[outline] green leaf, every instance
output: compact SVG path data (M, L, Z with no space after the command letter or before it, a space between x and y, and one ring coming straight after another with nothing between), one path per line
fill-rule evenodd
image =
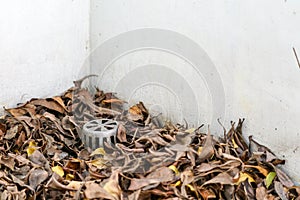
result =
M266 178L266 187L269 188L269 187L272 183L276 175L276 172L272 172L268 173L268 174Z

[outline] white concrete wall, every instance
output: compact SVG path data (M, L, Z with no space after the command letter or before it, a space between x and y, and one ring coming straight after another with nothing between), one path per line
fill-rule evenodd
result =
M92 48L96 49L113 37L113 42L123 41L119 34L144 28L162 29L181 34L181 42L189 39L200 46L203 60L215 68L222 82L224 96L225 124L242 117L246 118L245 135L253 134L254 138L270 147L280 156L287 158L286 170L293 176L296 181L300 182L298 166L300 159L299 154L300 132L298 124L300 117L300 72L292 51L293 45L300 55L300 2L296 0L266 0L224 1L212 0L208 1L196 0L91 0L91 18L89 30L89 1L83 0L22 1L12 0L2 2L0 9L0 106L13 106L19 102L23 102L31 97L44 97L59 93L72 85L72 81L89 67L89 63L82 65L89 51L89 31ZM109 65L101 83L104 89L116 91L126 96L126 85L120 86L116 82L123 84L125 76L137 80L146 75L149 83L154 76L136 71L139 76L132 76L131 71L143 66L153 67L158 66L166 67L162 77L169 77L163 80L182 89L186 85L192 89L193 97L197 102L198 116L194 116L200 123L214 121L211 112L216 112L213 104L218 101L212 100L211 85L207 85L209 78L191 68L191 64L178 55L154 49L135 50L114 60ZM186 116L182 114L185 104L189 105L192 95L185 98L173 88L165 89L158 84L147 84L130 93L131 102L142 98L148 106L164 110L172 109L169 117L180 116L179 120L186 118L193 119L193 115ZM135 40L131 38L125 45L138 45L144 41L148 42L147 38L139 38ZM108 57L118 51L118 45L105 50ZM178 43L171 47L181 50L185 44ZM179 76L183 80L182 85L171 78ZM92 70L98 67L93 65L101 61L92 59ZM168 44L167 38L161 43Z
M197 43L206 53L216 68L222 80L225 94L225 125L229 127L229 120L236 120L240 117L246 117L245 130L246 135L254 135L254 138L273 149L279 156L287 159L286 169L295 180L300 182L298 162L300 162L300 129L299 125L300 113L300 71L291 48L295 47L300 56L300 0L247 0L243 1L217 0L204 1L196 0L91 0L91 44L95 51L106 41L112 38L120 39L119 34L138 29L145 28L167 29L179 33ZM137 50L122 56L111 62L106 70L109 76L104 77L107 81L101 82L105 89L113 90L117 88L116 83L133 70L130 66L141 66L151 63L161 64L174 69L182 75L189 73L189 64L174 56L165 52L161 53L154 50ZM205 78L189 81L191 88L197 80L200 84L198 92L203 94L203 100L196 97L203 106L199 108L199 112L210 113L212 100L209 100L209 88L205 91ZM162 98L160 88L153 90L144 88L146 92L136 93L129 98L142 99L146 96L151 101L155 101L155 97L162 99L168 99L173 98L171 94ZM111 54L119 50L117 45L107 50ZM93 65L102 61L92 59L92 69L98 66ZM128 45L135 43L133 39L124 43ZM203 116L199 116L202 121L210 121ZM153 92L152 94L147 96L147 92ZM186 66L180 69L178 65ZM175 99L173 104L178 104ZM193 75L188 76L192 79Z
M89 51L89 1L83 0L49 0L43 1L17 0L1 1L0 12L0 107L7 106L5 107L13 106L17 103L22 102L32 97L45 97L60 93L72 85L72 81L77 77L80 68Z

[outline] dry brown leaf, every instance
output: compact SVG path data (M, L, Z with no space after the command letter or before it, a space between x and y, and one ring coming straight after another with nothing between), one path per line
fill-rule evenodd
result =
M209 158L214 154L213 142L213 138L209 133L209 136L208 134L204 143L203 148L198 158L199 162L203 162L205 160Z
M54 97L50 98L52 99L56 102L66 111L68 111L65 104L64 103L61 97L59 96Z
M230 185L234 184L233 180L233 176L232 178L228 173L224 172L219 174L218 175L211 179L205 182L202 186L203 187L205 185L218 183L224 185Z
M257 188L256 189L256 199L259 200L265 200L267 196L267 189L265 187L261 186Z
M285 174L282 170L277 167L273 166L276 172L276 174L279 180L284 186L288 187L292 187L294 184L292 180L288 177L289 176Z
M16 155L11 153L7 154L11 157L13 157L17 162L19 167L20 166L27 165L31 162L29 160L24 157L20 155Z
M255 168L256 169L262 174L266 177L268 175L269 171L263 167L262 167L258 165L257 166L251 165L244 165L245 168Z
M118 126L117 139L121 142L127 142L126 131L125 127L121 124Z
M17 108L5 109L6 113L7 112L14 117L17 117L25 115L27 111L21 107Z
M280 183L282 182L275 181L274 183L274 187L276 192L279 196L281 199L282 200L288 200L286 193L282 184Z
M11 139L15 138L17 133L18 133L21 128L19 125L14 125L13 127L6 131L5 136L4 134L4 139L10 140Z
M105 184L103 188L106 192L107 192L117 200L119 200L121 196L121 194L122 192L118 182L119 172L117 171L113 171L112 174L109 179Z
M98 158L90 161L85 162L88 164L90 164L96 167L96 168L102 170L100 169L104 169L107 168L108 164L107 166L108 161L107 161L102 158Z
M19 134L19 136L16 141L15 144L19 147L23 145L26 140L26 133L23 131L22 130Z
M126 103L126 101L119 99L108 99L101 101L106 104L110 104L115 103L121 104Z
M6 127L4 123L3 125L0 120L0 140L2 138L6 131Z
M41 167L45 167L45 169L50 170L49 162L45 157L39 150L35 150L29 157L28 155L29 160L38 165Z
M48 174L45 170L41 169L35 169L30 173L29 178L29 183L30 187L33 187L31 188L36 189L36 187L48 178Z
M199 192L203 199L206 200L214 198L216 198L216 195L212 190L203 188L199 190Z
M147 176L146 177L146 178L151 179L157 179L161 181L159 182L166 182L173 181L174 179L174 174L172 170L170 168L166 167L161 167L152 172Z
M8 156L0 155L0 164L1 164L0 166L3 165L7 167L11 170L14 170L15 164L14 158L10 156Z
M34 99L30 101L30 103L36 106L42 106L46 108L51 110L56 111L62 114L65 112L64 108L58 103L56 101L49 99L45 100L47 99Z
M140 200L140 198L141 190L138 190L134 192L128 196L128 200Z
M84 196L88 199L102 198L114 200L116 199L111 195L104 189L98 184L94 182L87 182L85 185L86 189L84 191Z
M201 163L201 165L196 168L198 173L204 173L212 170L216 168L224 169L225 170L235 168L240 166L241 164L242 163L236 160L228 160L228 161L222 164L214 162L205 163Z
M130 180L130 185L128 189L128 190L132 191L141 189L142 188L151 184L161 183L160 179L150 179L146 178L138 179L134 178Z
M129 116L128 114L128 119L134 121L145 121L147 119L148 115L148 110L147 110L142 102L139 102L139 103L129 108L129 112L128 110Z
M72 189L75 190L80 190L84 184L84 182L76 181L70 181L70 182L67 186L67 187Z
M61 183L56 179L58 179L61 177L55 173L54 172L51 178L50 178L48 182L45 186L48 188L59 190L67 190L67 191L71 190L75 190L77 189L72 185L71 184L69 188L68 185L65 185Z

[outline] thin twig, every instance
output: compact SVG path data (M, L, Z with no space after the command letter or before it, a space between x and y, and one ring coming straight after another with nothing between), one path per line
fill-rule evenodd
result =
M137 127L134 133L133 137L130 144L132 144L134 141L137 133L139 129Z
M221 122L219 117L217 120L220 125L222 126L224 133L224 139L226 143L227 141L227 139L226 130L223 124Z
M298 65L299 69L300 67L300 62L297 55L295 48L293 46L293 51L295 55Z

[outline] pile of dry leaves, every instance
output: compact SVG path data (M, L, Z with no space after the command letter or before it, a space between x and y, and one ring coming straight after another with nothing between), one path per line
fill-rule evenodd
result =
M190 129L179 124L174 125L169 123L162 125L157 116L151 116L141 102L127 110L123 110L124 101L117 98L111 93L104 93L98 89L93 95L86 89L80 87L83 79L74 82L75 86L66 91L63 95L45 99L34 99L16 108L6 109L7 114L0 119L0 200L13 199L260 199L300 199L300 187L296 187L288 177L278 166L285 163L279 159L267 148L257 143L250 137L248 146L242 135L242 119L236 126L233 122L231 129L221 138L217 138L209 134L201 133L200 128ZM117 135L117 142L114 146L106 143L104 147L93 151L84 147L79 137L80 131L83 124L95 118L109 118L117 120L120 124Z

